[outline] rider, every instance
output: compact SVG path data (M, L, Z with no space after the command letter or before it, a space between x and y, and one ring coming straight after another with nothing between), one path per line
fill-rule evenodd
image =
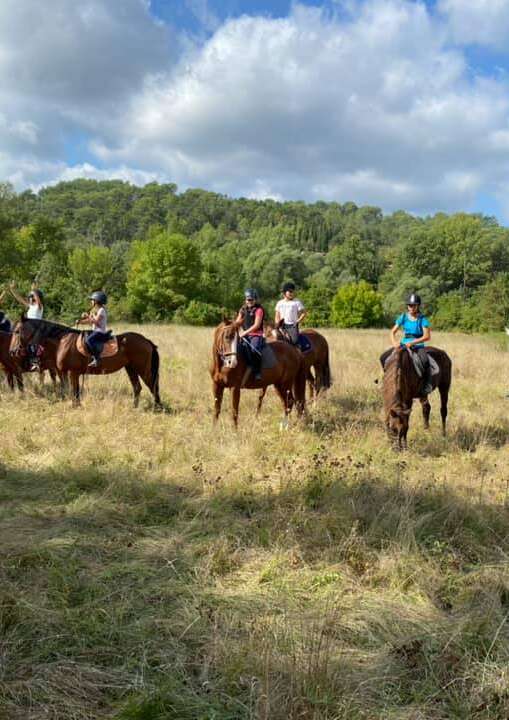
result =
M5 314L4 312L0 310L0 332L10 333L12 329L10 320ZM4 300L6 292L4 289L0 295L0 304Z
M287 333L293 345L298 344L299 334L299 323L303 320L307 313L306 309L301 301L295 297L295 284L292 282L286 282L282 288L283 298L277 302L275 310L275 321L276 327L282 327Z
M93 357L88 366L90 368L97 368L100 364L100 356L105 343L109 339L110 334L107 330L107 313L105 307L107 303L107 295L102 291L95 291L88 297L92 302L92 306L90 312L83 314L77 324L90 323L92 326L92 331L86 339L86 343Z
M26 308L26 319L43 320L44 306L43 304L44 298L42 291L32 282L30 293L26 299L17 292L14 283L10 283L9 289L12 295L20 304ZM27 359L30 372L40 369L40 356L42 349L36 344L29 344L27 347Z
M420 312L421 298L417 293L411 293L407 300L407 312L402 314L396 319L395 324L391 330L391 341L393 346L397 348L403 345L408 348L415 350L418 354L424 369L423 384L423 394L428 395L433 389L432 385L431 370L429 360L424 343L429 341L431 337L431 332L430 323L427 317ZM400 328L403 332L403 337L399 340L396 335Z
M245 302L239 311L236 322L240 324L242 328L239 332L239 336L244 339L248 346L248 354L251 367L255 380L261 380L261 374L262 352L264 344L264 325L265 311L259 302L257 290L253 288L247 288L244 293Z

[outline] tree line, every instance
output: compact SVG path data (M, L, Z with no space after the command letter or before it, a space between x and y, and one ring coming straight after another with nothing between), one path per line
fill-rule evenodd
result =
M233 312L240 306L245 286L256 286L267 309L272 309L283 281L294 280L310 312L309 323L316 326L363 327L390 324L410 291L420 292L435 328L483 331L503 329L509 310L509 231L492 217L463 213L448 215L441 213L423 218L400 211L385 215L376 207L344 203L235 199L196 188L179 193L175 184L152 183L140 188L120 180L100 181L82 179L17 194L9 184L0 184L0 287L14 280L23 292L35 280L44 291L47 316L71 323L82 311L91 290L102 288L109 294L112 315L116 320L153 321L177 321L195 324L214 324L225 311Z

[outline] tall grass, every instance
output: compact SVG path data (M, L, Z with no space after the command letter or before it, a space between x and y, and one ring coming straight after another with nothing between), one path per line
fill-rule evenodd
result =
M1 453L0 458L0 719L231 720L404 720L456 718L498 719L509 716L509 512L509 431L505 345L499 340L452 335L437 336L436 343L449 351L454 367L448 438L441 438L437 398L432 397L432 430L424 433L418 405L412 414L408 454L392 453L382 428L378 356L385 346L384 333L329 331L334 388L310 410L305 424L294 419L288 432L280 432L281 407L271 391L259 419L255 417L256 393L243 393L239 431L233 432L227 401L218 427L212 428L209 376L210 331L189 327L144 327L161 351L161 391L168 411L154 415L148 391L138 411L133 409L127 375L87 379L82 409L76 410L33 382L23 399L0 390Z

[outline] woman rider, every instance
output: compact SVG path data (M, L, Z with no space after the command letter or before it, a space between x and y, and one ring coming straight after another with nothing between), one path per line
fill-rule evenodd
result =
M9 289L12 295L22 306L26 308L25 314L27 319L42 320L44 312L43 297L42 291L36 287L35 283L32 283L31 290L26 300L16 291L15 284L11 282ZM34 371L40 369L40 355L43 349L36 344L29 344L27 347L27 358L29 370Z
M94 291L89 298L92 302L92 306L90 312L84 313L77 324L88 323L92 325L92 331L86 339L86 343L93 357L88 367L93 368L99 367L101 353L104 345L110 337L110 333L107 330L107 314L104 306L107 304L107 295L102 291Z
M245 302L239 311L236 321L242 328L239 332L239 336L245 340L248 346L249 363L253 372L255 380L261 380L261 372L262 352L264 344L264 325L265 312L258 300L258 292L253 288L249 288L244 291Z
M423 394L428 394L433 390L429 359L425 349L424 343L429 341L431 337L431 332L430 323L427 317L420 312L421 298L417 293L411 293L407 300L407 312L402 314L396 319L395 324L391 330L391 340L393 347L397 348L403 345L416 351L418 354L424 369L423 384ZM403 333L403 337L399 340L396 335L400 329Z

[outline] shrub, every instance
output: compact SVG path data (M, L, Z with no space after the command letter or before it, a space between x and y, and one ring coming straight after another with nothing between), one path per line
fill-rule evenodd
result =
M179 323L200 326L212 326L216 325L221 321L223 314L223 309L216 305L196 300L192 300L185 308L179 308L175 314L174 321Z
M331 325L331 303L334 293L330 288L315 285L300 293L300 297L308 312L308 314L305 320L305 324L314 327L325 327Z
M331 317L334 325L344 328L357 328L378 326L383 322L383 315L382 297L368 282L362 281L361 282L348 284L338 289L331 303Z

